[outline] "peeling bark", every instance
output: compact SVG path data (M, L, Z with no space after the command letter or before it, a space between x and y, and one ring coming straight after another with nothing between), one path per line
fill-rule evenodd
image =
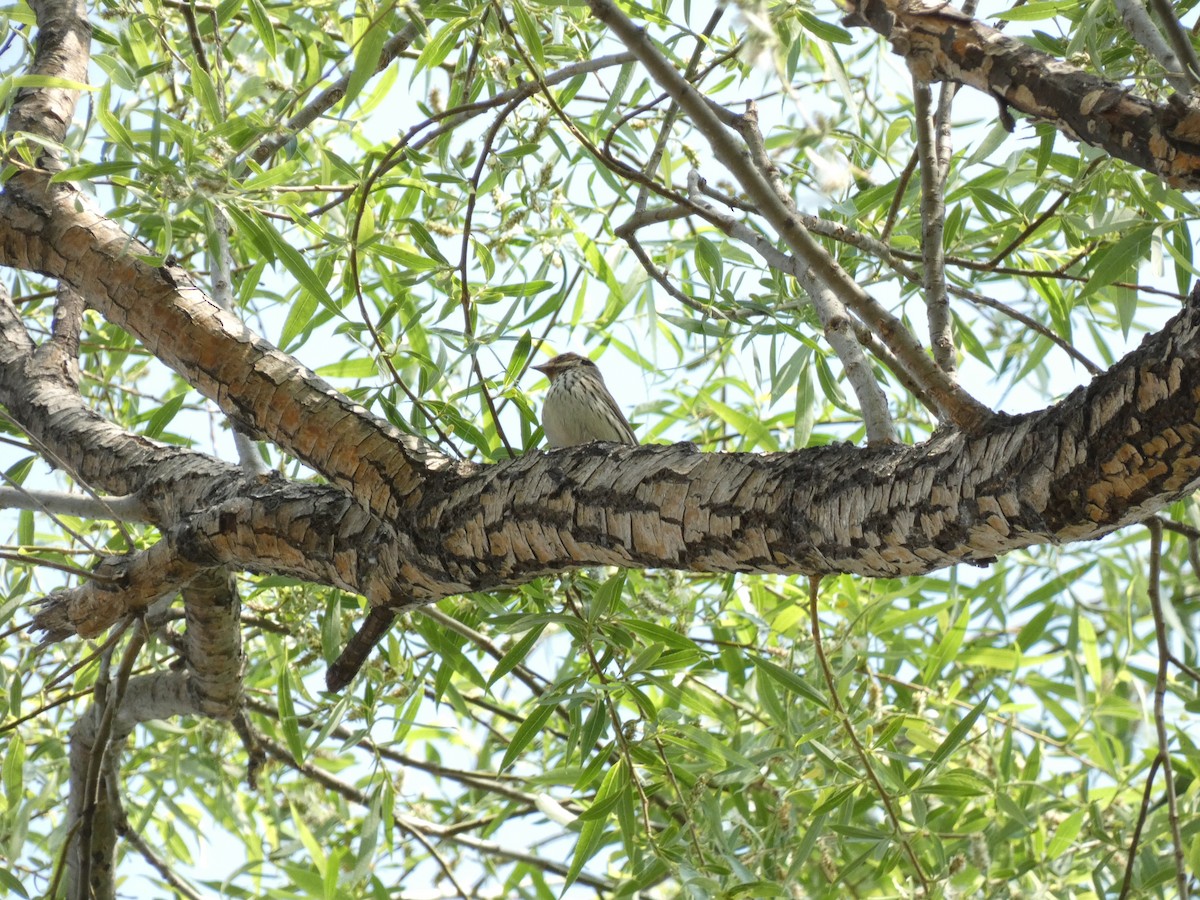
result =
M1166 103L1154 103L1125 88L1037 50L974 19L941 0L858 0L843 21L849 26L869 27L889 40L894 51L905 58L915 77L923 81L951 81L971 86L1032 117L1050 122L1071 138L1104 149L1107 153L1157 175L1173 187L1191 190L1200 189L1200 103L1181 94L1171 95Z
M121 591L94 584L57 594L37 619L57 638L73 631L92 635L153 600L165 577L185 580L202 567L233 564L256 571L281 571L362 593L376 606L407 608L468 591L517 586L537 577L587 565L674 568L702 572L849 573L876 578L916 575L961 562L980 564L1029 545L1093 539L1143 518L1195 488L1200 476L1200 294L1194 291L1185 310L1111 370L1049 409L1017 417L1000 417L985 434L944 433L921 445L856 448L845 444L778 454L701 453L688 444L631 448L597 443L461 471L444 491L392 521L380 521L338 488L287 484L258 486L257 494L199 514L169 537L161 560L150 550L122 576Z

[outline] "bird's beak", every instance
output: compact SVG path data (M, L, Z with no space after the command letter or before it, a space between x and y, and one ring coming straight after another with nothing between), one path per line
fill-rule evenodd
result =
M545 364L531 366L531 368L546 375L548 378L550 373L550 367L549 362Z

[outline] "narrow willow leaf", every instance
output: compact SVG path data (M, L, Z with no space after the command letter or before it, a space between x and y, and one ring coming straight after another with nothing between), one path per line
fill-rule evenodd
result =
M518 728L510 742L502 760L500 767L501 771L507 770L534 738L539 735L544 725L555 712L555 706L548 704L544 704L535 707Z
M770 678L787 692L801 696L825 709L829 708L828 703L824 696L804 680L797 675L755 655L751 655L750 659L754 666L760 674Z
M922 778L926 777L946 759L947 759L969 733L971 729L992 698L990 692L962 718L947 735L929 759L922 774Z
M580 817L582 825L579 839L566 878L566 885L570 886L578 877L583 867L595 854L602 844L605 823L608 817L607 813L614 807L623 793L632 791L623 760L619 760L607 773L593 802L593 807L600 805L606 807L604 815L600 818L586 819L587 813Z
M389 36L385 23L389 20L385 17L371 22L356 49L353 69L347 81L346 92L342 102L342 108L347 109L370 79L376 74L384 46Z
M542 624L532 629L527 633L507 651L497 664L495 669L485 684L489 690L498 680L502 678L523 662L525 658L541 636L546 625Z

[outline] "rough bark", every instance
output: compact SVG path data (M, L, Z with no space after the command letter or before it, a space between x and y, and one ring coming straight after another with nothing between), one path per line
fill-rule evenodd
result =
M1104 149L1107 153L1159 176L1174 188L1200 189L1200 105L1190 97L1173 93L1165 103L1152 102L1128 89L1037 50L978 21L940 0L858 0L844 20L846 25L870 27L890 41L894 51L905 58L915 77L923 81L953 81L984 91L1006 106L1038 119L1050 122L1069 137Z
M521 584L538 576L596 564L693 570L889 576L919 574L959 562L981 563L1031 544L1091 539L1136 521L1193 489L1200 478L1200 294L1194 293L1188 307L1110 371L1051 408L1023 416L1000 419L984 434L945 433L922 445L860 448L844 445L777 454L701 453L689 445L630 448L599 444L526 456L491 466L461 466L451 479L443 472L439 490L391 521L381 520L334 486L286 485L287 503L264 484L262 498L241 498L217 510L200 511L169 544L163 561L148 559L137 565L146 573L170 571L167 559L182 567L236 564L259 571L282 571L364 592L377 606L427 603L451 594ZM117 591L94 584L57 595L39 618L57 637L74 629L91 635L158 596L127 576ZM292 390L309 390L302 380Z
M400 609L473 590L512 586L574 567L601 564L693 570L894 576L918 574L959 562L981 563L1030 544L1094 538L1145 516L1195 487L1198 468L1197 301L1117 366L1055 407L1022 417L987 417L972 433L947 432L918 447L831 447L772 455L700 453L690 446L628 448L594 445L485 466L453 462L420 440L377 420L221 309L176 268L152 264L152 254L65 185L49 185L42 173L27 170L11 178L0 198L0 262L68 281L102 316L126 329L248 430L302 459L333 484L293 484L280 479L246 479L237 467L123 432L84 408L67 372L53 370L34 347L11 305L0 314L0 399L27 431L83 480L113 494L139 494L164 532L163 542L140 555L105 562L104 579L52 596L38 620L52 637L98 632L216 566L288 574L362 593L377 607ZM931 21L972 33L970 20L943 10ZM878 22L883 4L865 4L862 10ZM618 12L596 3L616 23Z

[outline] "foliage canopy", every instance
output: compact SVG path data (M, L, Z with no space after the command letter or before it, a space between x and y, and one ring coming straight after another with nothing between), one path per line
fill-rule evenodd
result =
M249 325L373 414L451 454L490 464L537 445L539 382L526 371L544 352L573 349L596 358L645 443L692 441L702 450L765 453L886 437L913 444L956 422L943 385L911 376L878 320L829 317L811 297L808 267L724 159L712 125L688 108L608 17L630 16L665 66L687 79L818 245L986 408L1013 413L1049 406L1166 322L1195 280L1193 197L1167 180L1020 114L978 90L920 84L883 39L825 1L732 6L691 3L244 3L98 2L91 7L91 82L61 144L9 132L7 179L34 166L47 147L62 160L54 183L75 183L163 265L179 265ZM1200 510L1189 495L1162 510L1161 520L1081 545L1026 547L992 563L900 579L829 575L814 590L799 576L582 568L504 591L468 593L404 615L347 692L324 693L322 675L367 611L363 597L280 573L238 575L245 660L237 725L199 713L134 727L114 780L128 831L117 852L127 890L230 897L770 897L1175 895L1200 872L1200 753L1188 728L1196 709ZM108 691L167 670L180 658L180 606L96 640L39 645L9 633L1 653L0 884L19 897L63 889L72 725ZM29 603L78 578L100 556L150 548L160 530L93 509L51 513L47 489L80 488L24 423L4 417L4 485L24 487L3 518L9 544L0 568L5 623L24 626ZM78 346L81 396L103 418L141 437L232 459L231 427L215 406L119 323L85 312ZM1036 3L978 11L1027 46L1160 103L1172 91L1161 60L1109 4ZM30 68L45 3L8 7L0 86L7 110L33 92L78 87ZM63 302L52 279L19 267L4 270L14 309L36 342L48 338ZM268 468L300 482L321 480L303 461L264 440L254 446ZM869 412L863 381L882 388L887 413ZM859 364L839 351L845 339L869 351Z

